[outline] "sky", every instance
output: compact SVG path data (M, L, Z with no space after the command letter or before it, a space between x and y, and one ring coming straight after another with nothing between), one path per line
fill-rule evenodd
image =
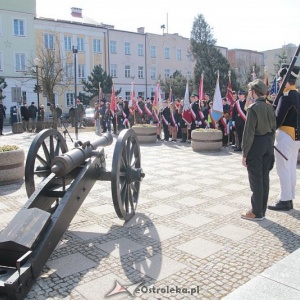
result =
M244 49L262 51L280 48L284 45L291 43L298 46L300 42L300 0L253 0L249 1L241 0L185 0L181 1L171 0L108 0L104 1L98 0L37 0L37 17L49 17L60 19L70 14L71 7L83 8L83 15L101 23L112 25L117 29L136 32L138 27L145 27L145 32L162 34L161 25L165 25L165 33L176 33L189 39L194 20L198 15L202 14L219 46L225 47L229 49Z

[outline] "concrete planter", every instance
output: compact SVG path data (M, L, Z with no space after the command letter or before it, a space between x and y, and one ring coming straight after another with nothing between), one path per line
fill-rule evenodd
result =
M135 132L137 134L137 138L140 143L155 143L157 139L156 126L151 126L135 125L131 127Z
M191 143L192 149L195 151L220 151L222 147L222 132L221 130L209 129L203 129L201 130L193 130L191 134L191 139L192 137Z
M19 149L15 150L3 152L0 152L0 185L8 184L16 182L23 180L24 175L25 171L24 162L25 158L25 154L23 149Z

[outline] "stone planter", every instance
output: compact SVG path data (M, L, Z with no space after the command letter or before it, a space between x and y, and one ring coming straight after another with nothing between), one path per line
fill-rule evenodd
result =
M191 143L192 149L195 151L220 151L222 147L222 132L221 130L209 129L203 129L201 130L193 130L191 133L191 139L192 137Z
M131 127L135 132L137 136L138 141L141 143L152 143L156 142L157 138L157 135L156 130L157 130L156 126L151 126L135 125Z
M23 149L19 149L15 150L3 152L0 152L0 185L8 184L16 182L23 180L24 175L25 171L24 162L25 158L25 154Z

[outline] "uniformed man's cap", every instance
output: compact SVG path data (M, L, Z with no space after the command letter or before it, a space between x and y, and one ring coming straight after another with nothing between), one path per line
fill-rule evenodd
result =
M262 80L258 79L257 79L253 81L248 84L249 89L256 91L257 91L263 95L266 95L268 91L268 87Z
M280 70L278 72L278 77L277 81L281 81L283 78L287 73L289 66L289 64L282 64ZM299 76L300 66L294 66L292 69L290 76L291 79L297 79Z
M210 94L206 92L204 95L209 96L210 96Z
M198 97L198 93L194 93L193 92L192 97Z
M245 95L247 93L243 90L239 90L238 93L238 95Z

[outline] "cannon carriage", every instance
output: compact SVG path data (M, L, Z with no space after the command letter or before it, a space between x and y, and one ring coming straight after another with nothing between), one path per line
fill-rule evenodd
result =
M131 129L123 130L117 139L113 153L111 170L106 169L106 164L104 148L113 143L112 135L108 133L91 142L77 142L74 149L69 150L63 137L56 129L45 129L36 136L29 149L25 167L25 183L28 200L8 225L0 234L0 295L5 294L11 299L23 299L28 292L73 219L89 192L97 181L110 181L113 203L117 216L121 219L127 221L134 216L138 202L141 181L145 175L141 167L141 160L139 144L135 132Z

